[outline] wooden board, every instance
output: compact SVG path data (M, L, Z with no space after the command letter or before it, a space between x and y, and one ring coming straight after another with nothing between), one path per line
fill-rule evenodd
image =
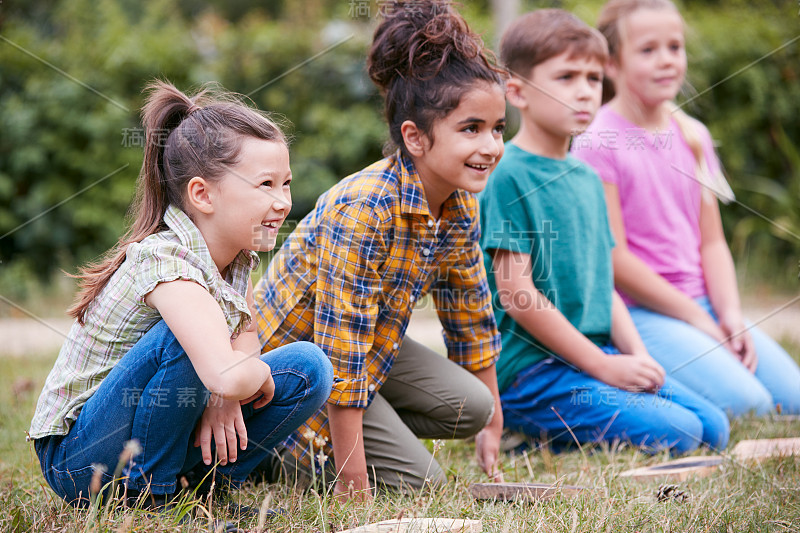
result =
M512 501L517 500L526 501L550 499L558 495L571 496L590 489L584 487L568 485L529 483L515 483L506 482L502 483L477 483L470 486L470 492L475 499L482 500L491 500Z
M741 461L750 460L757 461L772 457L800 455L800 438L777 438L775 439L767 439L745 440L741 441L733 448L732 455L737 459Z
M340 533L480 533L482 529L482 522L477 520L440 518L404 518L387 520L339 532Z
M619 477L628 477L636 480L661 479L675 481L682 481L692 476L703 477L708 475L719 467L726 460L721 456L696 456L694 457L687 457L654 465L629 470L621 473Z
M682 481L691 476L703 477L708 475L719 467L726 459L721 456L696 456L683 458L655 465L633 469L621 473L619 477L627 477L639 480L655 479L656 478L674 481ZM800 438L779 438L775 439L767 439L745 440L740 442L733 448L731 455L733 459L744 462L757 461L772 457L800 455Z
M771 420L775 422L796 422L800 421L800 415L790 415L774 414L770 416Z

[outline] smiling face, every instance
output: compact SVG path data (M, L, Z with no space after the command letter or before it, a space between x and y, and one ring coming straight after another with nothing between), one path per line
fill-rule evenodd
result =
M591 57L570 56L570 51L565 51L538 64L533 68L526 80L516 76L509 81L508 97L511 104L521 110L522 127L514 142L523 148L553 158L565 157L570 136L585 130L593 118L601 102L603 67L599 60Z
M290 184L292 177L289 165L289 154L286 145L281 142L267 141L248 137L243 141L238 163L230 167L227 173L216 183L214 195L214 229L217 239L236 253L243 249L262 251L271 250L275 245L279 229L289 212L292 204L291 199Z
M499 84L480 82L462 96L458 106L446 116L434 122L429 136L419 132L414 143L406 140L406 145L412 155L426 194L431 210L435 215L442 203L459 188L474 193L480 192L485 187L488 177L499 161L504 151L503 134L505 127L505 102L503 92Z
M621 44L618 58L611 61L609 72L615 83L616 91L620 97L636 102L645 109L654 108L675 98L683 83L687 65L684 43L684 25L679 13L672 9L638 9L620 21L620 36Z

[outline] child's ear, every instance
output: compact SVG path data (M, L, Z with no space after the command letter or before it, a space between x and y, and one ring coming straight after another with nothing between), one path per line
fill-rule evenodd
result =
M516 77L511 77L506 84L506 100L514 107L520 109L524 109L527 105L526 99L524 97L522 91L523 86L526 82L521 79Z
M208 182L204 178L196 176L190 179L187 185L187 195L186 199L188 206L204 214L209 214L213 213L212 191Z
M406 148L409 154L415 157L421 157L429 145L427 136L414 122L407 120L401 124L401 134Z
M619 72L619 65L615 59L609 58L606 62L604 68L604 77L611 79L612 81L616 79Z

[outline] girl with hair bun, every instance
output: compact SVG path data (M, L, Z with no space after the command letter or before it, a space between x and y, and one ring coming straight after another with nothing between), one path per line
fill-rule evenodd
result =
M262 355L252 315L252 286L249 275L259 262L255 251L270 251L291 205L289 156L285 136L274 122L231 95L204 89L191 98L164 81L151 82L142 114L147 142L133 210L133 225L101 262L86 267L79 276L82 288L70 313L76 320L45 383L29 432L50 487L72 505L85 506L100 488L112 486L112 473L124 449L131 458L123 473L127 498L151 505L165 505L176 491L178 478L185 473L203 477L216 464L217 486L237 487L264 458L266 454L321 405L331 390L331 364L317 347L309 343L291 344Z
M481 40L447 2L414 2L385 4L386 15L377 28L368 58L368 74L383 93L391 143L385 158L344 179L320 197L314 210L305 217L277 254L255 290L260 336L266 350L290 341L312 340L326 352L334 366L334 384L328 403L288 438L281 453L265 469L273 480L285 472L303 482L319 479L335 483L334 493L369 499L372 487L413 490L447 481L443 470L418 438L449 439L476 436L477 459L486 473L499 480L497 464L502 421L494 366L500 345L480 250L477 202L473 194L482 190L503 152L505 107L502 75L487 57ZM443 324L448 359L405 336L412 308L429 293Z

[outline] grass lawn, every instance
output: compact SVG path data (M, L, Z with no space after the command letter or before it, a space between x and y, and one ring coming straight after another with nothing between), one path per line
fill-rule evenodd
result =
M556 455L539 449L522 456L506 456L504 463L506 481L559 482L590 487L592 491L576 497L533 503L498 503L473 501L467 489L470 483L487 481L472 460L472 446L466 442L445 442L435 455L449 473L450 482L442 491L425 491L413 496L385 495L368 504L341 504L324 495L297 492L282 486L247 486L239 493L243 504L284 508L288 513L268 520L261 530L257 518L239 522L241 528L254 531L293 532L333 532L401 515L481 519L484 532L583 531L709 531L718 532L769 531L800 531L800 457L773 458L757 465L740 464L730 459L713 475L677 483L691 495L687 502L656 500L659 482L635 482L618 477L623 470L666 460L666 454L651 457L624 446L595 446ZM178 525L174 516L152 516L141 510L121 509L112 501L109 509L75 510L55 498L42 477L32 445L24 440L38 394L55 356L51 354L26 358L0 358L0 531L93 531L112 532L135 531L209 531L208 514L224 519L225 513L204 501L189 502L190 512L206 517L195 521L194 526ZM750 418L733 422L730 448L742 439L800 436L800 422Z

